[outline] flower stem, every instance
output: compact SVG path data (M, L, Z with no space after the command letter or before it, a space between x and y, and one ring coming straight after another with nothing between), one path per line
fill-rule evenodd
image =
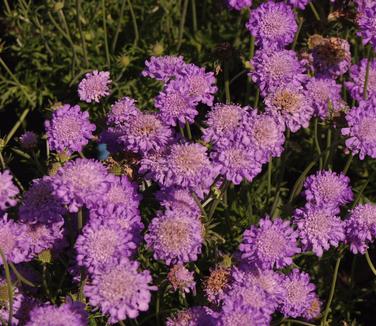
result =
M3 251L0 247L0 254L3 264L5 272L7 285L8 294L9 308L8 326L11 326L12 324L13 312L13 288L10 273L9 267L5 256Z
M80 17L81 7L81 2L80 0L76 0L76 15L77 25L79 30L82 47L82 49L84 56L85 63L85 67L88 68L89 64L88 59L86 45L85 39L83 33L81 21Z
M104 39L105 45L106 59L108 68L110 68L110 57L108 41L107 28L106 12L105 7L105 0L103 0L101 1L102 5L102 17L104 33Z
M282 321L285 322L292 323L292 325L295 324L309 326L317 326L315 325L307 322L296 320L290 319L286 319Z
M178 40L177 49L179 51L181 46L183 37L185 21L186 19L188 4L189 0L184 0L183 7L182 16L181 16L179 32L179 36Z
M123 0L120 11L119 20L118 18L117 28L113 39L112 46L112 52L115 52L117 42L118 38L121 28L122 24L120 23L122 22L125 8L126 0Z
M197 31L197 15L196 2L195 0L191 0L192 14L192 21L194 35Z
M30 108L24 110L18 120L10 131L5 139L5 141L4 148L12 138L18 129L24 121L31 110Z
M367 100L368 96L367 88L368 88L369 77L369 73L371 62L372 51L371 50L371 45L368 45L367 48L367 64L365 78L364 82L363 95L364 100Z
M268 165L267 179L268 183L267 184L267 190L268 198L270 197L271 191L271 187L272 171L272 158L270 158Z
M343 170L343 174L346 175L349 169L353 159L353 155L350 154L348 158L345 166Z
M187 122L186 121L186 126L188 138L190 140L192 140L192 135L189 123Z
M369 255L368 250L366 250L365 255L365 257L370 268L373 274L376 276L376 269L371 260Z
M315 118L314 123L314 141L316 149L318 155L321 155L321 150L318 135L318 118ZM323 161L321 157L320 156L319 163L319 169L321 170L323 166Z
M301 16L298 20L299 20L299 23L297 33L296 31L292 47L293 51L295 49L298 41L299 36L304 20Z
M317 21L320 21L321 20L320 16L317 11L313 3L311 2L309 2L309 5Z
M230 90L229 72L229 67L227 62L225 62L224 65L224 69L225 89L225 94L226 104L230 104L231 99Z
M131 14L133 27L134 31L134 46L137 46L139 39L139 32L136 18L131 1L132 0L127 0L127 1L129 8Z

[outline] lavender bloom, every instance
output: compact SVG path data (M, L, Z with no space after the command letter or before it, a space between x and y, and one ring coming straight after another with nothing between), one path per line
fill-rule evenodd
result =
M285 279L283 285L287 291L285 296L280 310L284 315L286 317L297 317L305 315L311 307L312 301L316 299L315 290L315 286L310 281L309 275L307 273L301 272L297 269L293 269L293 270Z
M371 203L365 204L358 204L350 213L349 217L345 220L346 226L345 225L346 237L347 241L350 245L350 250L355 254L359 253L364 254L368 248L371 243L373 242L376 237L376 205Z
M276 48L280 49L293 42L298 26L296 22L295 14L290 6L281 2L268 1L268 2L263 3L256 9L251 11L249 20L246 25L247 28L254 37L256 41L256 45L266 48Z
M8 169L6 170L1 173L0 171L0 212L4 211L8 208L16 205L17 201L16 197L19 193L19 189L15 186L12 180L12 176Z
M251 62L252 68L249 74L253 82L255 82L259 87L262 96L266 96L271 91L275 89L283 83L290 82L294 79L296 80L303 81L307 79L307 77L304 73L304 68L302 64L298 59L296 52L289 50L270 51L262 50L258 50Z
M159 109L158 115L163 122L168 125L175 126L179 123L182 124L189 123L193 123L195 116L199 114L195 106L196 103L195 98L189 95L189 89L188 84L182 83L181 81L171 80L165 87L161 93L157 96L154 103L155 107Z
M351 95L355 100L359 101L363 100L364 96L364 92L365 78L367 70L368 59L362 59L358 65L352 65L350 69L350 81L345 82L346 87L349 89ZM367 96L372 97L376 95L376 60L371 60L368 73L367 90Z
M151 57L149 61L145 61L145 65L146 67L142 74L144 77L148 77L152 78L166 82L177 75L186 64L184 61L182 56L162 56L160 57Z
M139 109L136 107L135 100L131 98L127 97L123 97L111 106L111 110L107 116L107 125L121 126L128 122L140 113Z
M291 83L287 83L277 88L265 98L266 112L269 112L274 115L280 115L289 129L293 132L297 131L301 128L307 128L313 115L314 111L311 101L308 97L302 85L299 81L294 80Z
M171 268L167 276L168 279L174 290L174 291L178 290L184 292L182 293L187 293L191 292L195 293L195 287L196 285L194 279L194 272L190 272L185 266L181 264L177 264L172 267Z
M76 151L81 151L85 145L87 145L89 140L93 138L93 132L97 127L89 122L89 112L81 112L79 105L71 106L67 104L61 107L54 112L50 121L45 121L45 127L47 132L48 142L50 149L60 152L65 152L69 155Z
M149 248L153 251L155 259L163 260L168 265L179 263L183 263L197 260L200 253L203 242L203 236L204 228L199 219L194 217L188 217L184 212L172 210L166 210L164 214L159 213L151 222L148 228L148 232L145 236L145 240Z
M214 314L209 308L200 306L195 306L180 311L173 316L168 318L166 321L166 326L215 326L216 324L213 315Z
M35 133L31 131L27 131L21 135L19 139L20 143L22 149L26 150L30 150L36 147L38 142L38 135Z
M122 258L117 265L106 266L102 273L93 274L91 283L85 285L84 290L85 295L89 298L89 303L93 306L99 307L102 313L110 315L109 323L114 324L121 320L128 318L134 319L139 315L139 311L147 311L151 297L150 291L158 289L154 286L148 284L153 280L148 270L138 272L140 263Z
M316 115L323 119L328 118L332 114L341 110L346 107L346 103L342 100L341 95L341 85L337 84L334 79L324 78L314 78L316 77L310 79L306 85L306 91L307 97L311 99L314 110Z
M349 202L353 199L353 194L350 185L350 179L342 173L338 174L334 172L321 170L323 171L319 171L314 175L309 176L306 180L304 184L304 194L306 198L307 202L313 205L322 205L328 207L336 208L345 204Z
M251 7L252 5L252 0L228 0L228 5L232 8L239 11L245 8Z
M53 306L49 304L34 308L30 313L30 319L25 326L39 326L43 325L56 326L63 325L86 326L88 323L88 314L85 310L85 304L78 302L67 302L59 307Z
M30 188L24 194L23 202L19 210L19 214L21 221L29 223L49 223L59 221L66 211L61 199L53 195L53 178L46 176L42 178L34 180Z
M81 100L89 103L94 102L99 103L101 98L106 96L110 94L109 90L109 86L111 83L110 77L110 73L106 71L100 71L94 70L94 71L86 74L84 79L81 80L78 86L78 93Z
M307 5L311 0L288 0L288 2L291 6L304 10Z
M359 31L356 34L362 38L362 44L370 44L376 50L376 27L374 18L376 14L376 6L373 1L369 1L369 3L364 3L363 6L359 6L358 8L357 23L359 27Z
M209 277L205 280L204 287L205 295L209 302L219 305L222 301L230 286L230 269L220 265L211 271Z
M108 175L106 168L100 163L94 160L80 158L69 162L59 169L53 179L54 195L62 199L63 203L67 205L70 212L77 212L79 208L85 205L89 206L108 191L109 186L107 181Z
M128 232L123 228L119 228L118 224L116 223L111 218L106 220L91 219L89 224L85 225L81 233L78 237L75 246L77 253L77 257L76 257L78 265L86 267L90 273L100 272L104 270L105 266L110 266L116 264L119 258L124 257L128 257L135 253L136 244L132 242L132 234Z
M358 106L353 108L346 114L347 127L341 130L342 134L348 137L345 143L347 148L355 155L359 153L359 157L362 161L366 155L376 159L376 96L366 101L361 101Z
M263 270L274 268L274 267L279 268L290 265L292 262L292 258L295 254L300 252L300 250L297 246L297 240L298 233L294 231L290 225L289 221L284 221L279 218L271 220L267 217L260 220L257 226L252 226L244 232L242 245L240 244L239 249L242 254L241 257L250 264L258 267Z
M324 207L307 205L305 208L296 210L294 216L294 222L297 226L297 227L304 251L313 251L317 256L321 257L324 251L329 250L330 246L337 247L341 241L345 241L344 224L337 215L339 211L335 209L325 206Z
M270 325L270 317L258 311L251 310L246 308L237 306L236 305L230 309L223 308L223 311L219 315L217 326L222 326L245 325L259 326L263 326Z

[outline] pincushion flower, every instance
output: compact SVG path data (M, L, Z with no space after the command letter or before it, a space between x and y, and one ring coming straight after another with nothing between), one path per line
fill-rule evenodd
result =
M284 221L279 218L271 220L267 217L260 220L258 224L252 226L244 232L243 241L239 247L241 254L241 258L250 264L264 270L274 268L281 268L290 265L292 262L292 257L296 254L300 252L300 250L297 246L297 239L298 233L294 231L290 225L289 221Z
M38 135L35 133L31 131L27 131L21 135L19 139L20 143L22 149L26 150L30 150L36 147L38 142Z
M311 300L310 307L306 310L305 310L302 316L307 320L311 320L316 319L319 317L320 317L321 307L322 304L318 296L317 295Z
M230 268L227 268L221 265L218 265L211 271L209 277L205 280L204 285L204 289L207 300L212 303L219 305L228 291L231 285L230 286L231 281Z
M256 45L266 48L280 49L293 42L298 26L296 20L295 14L290 6L281 2L275 2L271 0L261 4L257 9L251 11L249 20L246 25L247 28L254 37L256 41Z
M203 236L204 228L199 219L193 217L187 216L184 212L172 210L166 210L164 214L160 213L150 222L148 229L148 233L144 236L148 247L153 251L154 258L158 260L162 260L168 265L179 263L183 263L197 260L200 253L203 242Z
M359 253L364 254L368 248L371 243L375 240L376 236L376 205L372 203L368 203L366 204L359 204L350 212L349 216L345 221L346 239L350 246L350 250L355 254Z
M194 277L194 272L190 272L185 266L181 264L177 264L177 265L172 266L167 276L168 279L170 283L175 291L178 290L182 291L184 293L195 292L196 282L195 284Z
M235 306L228 310L225 306L218 316L218 320L216 325L221 326L246 325L259 326L265 326L270 324L270 317L258 311L251 310L243 307Z
M358 7L357 19L357 23L359 27L357 34L359 36L362 38L362 42L364 45L369 44L376 50L376 26L375 21L376 9L376 5L373 1L369 1L369 3L366 3L362 6Z
M228 5L232 8L236 10L241 10L245 8L251 7L252 3L252 0L228 0Z
M94 70L94 71L87 73L83 79L80 82L78 86L78 93L81 100L89 103L94 102L99 103L100 99L110 94L109 87L111 83L110 77L110 73L106 71L100 71Z
M15 186L12 180L12 176L9 170L4 170L6 171L0 172L0 213L3 209L4 212L7 208L17 205L17 201L16 197L19 193L19 189Z
M350 179L342 173L338 174L334 172L321 170L314 175L309 176L304 183L304 194L307 201L313 205L321 205L334 208L347 204L353 199L353 194L350 185Z
M62 199L63 203L67 205L70 212L77 212L79 208L85 205L89 206L108 191L109 186L107 180L108 174L106 168L99 162L94 160L80 158L69 162L59 169L53 179L54 194L58 197Z
M299 81L294 80L292 82L282 85L277 88L265 98L266 111L274 115L280 115L289 129L293 132L297 132L301 128L307 128L313 115L314 111L311 101L308 97L302 85Z
M88 144L89 140L93 138L93 132L97 127L89 122L89 112L81 112L79 105L71 106L67 104L62 106L55 111L54 112L50 121L45 121L45 126L47 134L49 146L51 150L55 150L59 152L65 152L69 155L76 151L81 151L84 146Z
M350 81L345 82L346 87L349 89L351 95L355 100L360 101L364 99L364 94L365 78L367 70L368 59L362 59L359 64L351 66L350 71ZM371 59L368 73L367 88L367 96L372 97L376 95L376 61Z
M342 135L347 136L346 143L345 141L346 146L354 155L359 154L359 157L362 161L367 155L373 158L376 158L376 97L372 97L367 101L360 101L358 106L351 109L346 115L347 127L341 129Z
M194 307L187 308L178 312L166 320L166 326L200 326L198 325L207 326L216 326L216 321L213 316L213 312L209 308L200 306L192 306Z
M345 240L344 228L344 224L337 215L339 211L336 209L331 208L327 206L313 206L307 205L302 209L296 209L294 216L294 222L297 226L297 230L302 243L304 251L312 251L319 257L332 246L337 247L339 243Z
M85 285L84 292L88 298L91 305L100 309L103 314L109 314L109 323L114 324L120 321L128 318L133 319L137 317L140 311L147 311L151 298L151 291L158 289L154 286L151 286L152 278L148 270L139 271L139 263L123 258L115 265L106 266L103 272L92 275L92 281Z
M114 103L111 107L111 109L107 116L107 125L112 126L120 126L132 119L141 112L139 110L136 106L135 100L128 97L124 97Z
M146 67L142 73L143 76L152 78L166 82L177 75L180 71L186 64L184 61L182 56L163 56L159 57L152 57L144 62Z
M197 204L192 195L188 190L176 187L171 187L169 188L162 188L156 195L157 199L159 200L161 205L167 209L171 209L183 211L190 215L199 217L201 213L200 208Z
M292 6L296 8L298 8L304 10L307 5L311 0L288 0L288 3Z

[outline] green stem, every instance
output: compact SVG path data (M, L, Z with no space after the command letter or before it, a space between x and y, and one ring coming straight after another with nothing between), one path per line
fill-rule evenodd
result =
M185 123L188 137L189 140L192 140L192 135L189 123L187 122Z
M225 62L224 65L224 70L225 88L225 94L226 104L230 104L231 98L230 89L229 72L229 67L227 62Z
M332 140L332 129L330 125L329 128L327 132L327 145L326 143L327 152L325 156L324 165L323 163L324 168L329 167L330 169L329 162L331 151L330 151Z
M115 34L113 39L112 46L112 52L115 52L117 42L120 32L122 24L121 24L122 22L125 8L126 0L123 0L120 11L120 13L119 17Z
M184 0L183 7L182 15L181 17L179 31L179 36L178 40L177 49L179 51L181 46L184 32L184 28L187 12L188 4L189 0Z
M132 19L132 21L135 37L134 42L134 46L137 46L139 39L139 32L136 18L131 1L129 0L127 0L127 1L130 11Z
M25 109L21 115L18 120L10 131L5 139L5 141L4 148L12 138L18 129L24 121L31 110L31 109L27 108L29 109Z
M182 126L181 127L180 123L178 123L179 127L179 130L182 137L185 138L184 130Z
M0 161L3 172L6 168L6 165L1 151L0 152Z
M271 191L271 187L272 171L272 158L270 158L268 165L267 179L268 183L267 186L267 190L268 198L270 197Z
M11 326L12 324L13 312L13 287L12 283L11 278L9 267L5 256L3 251L0 247L0 254L3 264L5 272L7 285L8 295L9 305L9 309L8 326Z
M318 135L318 118L315 118L314 123L314 141L316 149L318 155L321 156L322 153L321 150ZM319 163L319 169L321 170L323 167L323 161L321 157L320 156Z
M339 268L342 257L341 254L337 259L336 263L332 280L332 283L328 300L323 316L322 321L322 325L326 325L326 323L330 308L334 295Z
M251 37L250 44L250 58L251 60L254 56L255 50L255 36L252 35Z
M348 158L345 166L343 170L343 174L346 175L349 169L353 159L353 155L351 153Z
M77 224L78 232L80 232L83 226L83 213L82 208L80 208L77 214Z
M121 326L125 326L125 323L123 321L119 321L119 323Z
M293 51L295 49L298 41L299 36L304 20L301 16L299 19L299 22L298 29L295 35L294 40L292 47Z
M221 188L220 194L218 196L213 202L210 208L209 215L208 214L208 219L211 220L217 207L221 200L221 196L222 197L224 193L227 189L230 183L230 182L226 180L223 184Z
M103 0L101 1L102 7L102 17L104 33L105 50L106 56L107 66L110 67L110 57L108 41L107 26L106 12L105 5L105 0Z
M257 108L258 107L260 92L259 88L257 88L254 102L254 108Z
M195 0L191 0L192 12L192 18L193 32L196 33L197 31L197 17L196 2Z
M320 21L321 20L320 16L317 11L313 3L311 2L309 2L309 5L317 21Z
M371 61L372 52L371 49L371 45L368 45L367 48L367 64L365 78L364 82L363 95L364 100L367 100L368 96L368 92L367 91L369 79L369 73L372 59Z
M76 0L76 15L77 25L79 30L82 47L82 49L84 56L85 63L86 69L89 65L85 39L83 33L82 26L80 18L81 6L81 2L80 0Z
M374 275L375 277L376 275L376 269L371 260L369 255L368 250L366 250L365 255L365 257L370 268Z
M317 326L315 325L310 323L297 320L290 319L286 319L282 321L285 322L286 322L294 324L309 326Z
M7 15L10 15L11 12L10 7L7 0L4 0L4 3Z

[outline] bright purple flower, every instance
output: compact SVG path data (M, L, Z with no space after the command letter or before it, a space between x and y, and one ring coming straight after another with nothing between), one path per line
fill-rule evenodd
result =
M62 106L54 112L50 121L45 121L45 127L47 132L48 142L50 149L60 152L65 152L69 155L76 151L81 151L84 146L88 144L89 140L93 138L93 132L97 127L89 122L89 113L85 111L81 111L79 105L71 106L67 104Z
M309 176L306 180L304 184L304 194L307 201L313 205L321 205L328 206L334 208L344 205L348 203L353 199L353 195L350 184L350 179L342 173L338 174L334 172L321 170L323 171L319 171L314 175Z
M164 261L168 265L179 263L183 263L197 260L200 253L203 242L203 236L204 228L198 217L188 217L184 212L172 210L166 210L164 214L160 213L151 221L148 228L148 232L145 236L145 240L149 248L153 251L155 259Z
M0 171L0 211L4 211L8 208L16 205L17 201L16 197L19 193L19 189L15 186L12 180L12 176L8 169L6 170L1 173Z
M349 89L351 95L355 100L360 101L364 99L364 94L365 78L367 70L368 59L362 59L358 65L352 65L350 69L350 81L345 82L346 87ZM376 95L376 60L371 60L368 73L367 90L367 96L372 97Z
M180 71L186 64L184 61L182 56L163 56L159 57L151 57L149 61L145 61L145 65L146 67L142 74L144 77L148 77L152 78L166 82L177 75Z
M248 308L241 307L234 304L234 307L230 309L223 308L223 311L219 315L218 319L217 326L225 326L244 325L261 326L265 326L270 325L270 317L258 311L251 310Z
M192 291L195 294L195 290L196 284L194 280L194 272L190 272L185 266L181 264L178 264L171 267L167 277L175 292L176 291L178 290L184 293L188 293Z
M20 143L22 149L26 150L30 150L36 147L38 142L38 135L35 133L31 131L27 131L21 135L19 139Z
M271 220L267 217L260 220L258 225L253 225L243 233L243 241L239 248L242 254L241 256L245 261L262 269L280 268L291 264L294 255L300 252L300 250L297 246L297 239L298 233L293 230L289 221L284 221L279 218Z
M359 204L350 212L349 216L345 221L346 225L345 227L347 240L350 244L350 250L355 254L359 253L364 254L368 248L371 243L375 240L376 236L376 205L372 203L368 203L366 204Z
M78 92L80 100L84 101L88 103L94 102L99 103L101 98L106 96L110 94L109 90L109 86L111 83L110 77L110 73L106 71L99 71L95 70L86 74L85 77L80 82L78 86Z
M136 244L132 242L132 234L122 228L110 218L105 220L95 219L91 219L89 224L85 225L81 233L77 238L75 246L77 253L77 257L76 257L78 265L86 267L90 273L101 272L107 266L115 265L120 257L129 257L135 252Z
M228 5L232 8L236 10L241 10L245 8L251 7L252 5L252 0L228 0Z
M344 224L337 215L339 211L327 206L315 206L307 205L302 209L296 209L294 216L294 222L297 226L297 230L302 243L304 251L313 251L317 256L321 257L324 251L329 250L330 246L337 247L339 243L345 240L344 228Z
M200 306L192 306L194 307L187 308L178 312L174 315L166 319L166 326L215 326L216 324L213 315L214 314L209 308Z
M29 189L23 194L23 202L19 209L19 214L21 221L29 223L49 223L59 221L66 212L66 210L60 198L53 194L53 178L46 176L40 179L35 179Z
M347 127L341 129L342 135L348 136L345 143L347 148L352 151L353 155L359 154L359 157L362 161L366 155L376 159L376 96L366 101L360 101L358 107L352 108L346 115Z
M274 115L280 115L289 129L293 132L297 131L301 128L307 128L314 112L311 100L308 96L302 85L299 81L294 80L292 82L284 84L277 88L265 98L266 111Z
M304 68L302 64L298 59L296 52L291 50L267 51L262 49L257 51L251 62L252 68L249 74L253 82L255 82L260 88L261 95L265 96L283 83L290 82L294 79L300 81L304 81L307 77L304 73Z
M48 304L38 307L34 308L30 313L30 319L25 326L39 326L43 325L56 326L64 325L85 326L88 324L88 314L85 310L85 304L78 302L67 302L59 307Z
M154 106L159 109L158 115L163 122L168 125L175 126L179 123L182 124L189 123L193 123L195 116L199 115L195 105L196 104L195 98L189 95L189 85L180 81L171 80L159 94L155 99Z
M365 3L358 8L357 19L357 23L359 27L359 30L356 34L362 38L362 44L370 44L376 50L376 26L375 21L376 9L376 5L373 1L369 1L369 3Z
M89 298L89 302L92 306L99 307L102 313L110 315L109 323L114 324L121 320L128 318L134 319L139 315L139 311L147 311L149 307L149 303L151 299L151 290L157 290L157 288L148 284L153 280L149 271L139 271L139 263L122 258L117 265L112 265L106 266L102 273L94 274L90 283L85 285L84 290L85 295Z
M292 43L298 27L295 15L291 7L286 4L281 2L267 1L254 10L251 11L249 20L246 25L247 28L255 38L256 44L264 48L268 49L272 48L276 49L276 48L280 49Z
M283 300L282 305L280 311L287 317L297 317L305 315L310 308L313 300L316 299L315 289L315 285L310 282L310 278L307 273L301 272L297 269L293 269L291 273L285 277L283 284L286 290L286 294Z
M110 111L107 116L107 125L111 126L112 125L116 126L120 126L128 122L133 119L135 115L141 114L139 110L136 106L134 99L127 97L123 97L112 105Z
M307 5L311 0L288 0L288 2L291 6L304 10Z
M70 161L58 170L53 179L54 194L61 199L67 205L70 212L77 212L79 208L85 205L89 206L108 191L109 185L107 181L108 175L106 168L99 162L94 160L79 158L74 161Z

